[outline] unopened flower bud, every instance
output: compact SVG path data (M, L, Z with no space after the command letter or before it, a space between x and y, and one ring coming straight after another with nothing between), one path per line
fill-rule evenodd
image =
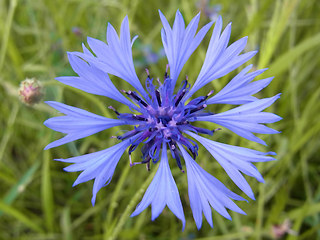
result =
M43 96L42 87L39 81L38 81L34 78L30 78L32 79L27 78L27 79L21 82L19 90L19 94L21 101L27 105L33 105L39 103Z

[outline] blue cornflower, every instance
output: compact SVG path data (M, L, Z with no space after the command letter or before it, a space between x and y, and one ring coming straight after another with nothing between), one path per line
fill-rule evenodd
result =
M45 126L68 135L49 144L46 149L58 146L90 135L115 126L132 125L132 129L116 138L122 142L101 151L71 158L57 160L74 164L65 168L66 172L82 171L74 183L74 185L94 179L92 204L95 204L97 192L111 181L115 169L123 153L128 149L130 165L145 163L149 170L151 163L160 162L155 176L140 203L131 216L136 216L151 204L153 220L158 217L166 205L185 225L185 218L177 187L169 167L169 152L179 168L184 172L181 160L184 159L187 172L189 199L192 211L197 227L202 228L202 212L212 228L213 225L211 207L226 218L231 219L227 209L246 214L231 200L243 200L245 199L226 188L222 183L200 167L196 160L198 153L198 143L205 147L224 169L237 186L250 198L254 200L254 195L248 183L240 172L255 178L262 183L264 179L252 163L274 160L272 152L263 152L213 141L199 135L212 135L217 130L210 130L194 126L194 122L199 121L211 122L220 125L249 140L265 145L264 141L252 133L274 134L279 132L262 124L280 121L280 117L272 113L262 111L279 98L279 94L270 98L258 99L252 95L258 92L269 84L272 78L252 81L267 69L257 70L249 73L252 65L247 66L238 74L218 93L210 97L213 92L191 99L196 92L210 82L229 73L253 57L256 51L241 54L247 44L247 37L242 38L228 46L231 30L231 23L222 31L222 20L220 16L216 21L203 65L199 74L191 87L187 78L176 88L177 79L185 63L198 46L214 22L208 23L196 33L201 14L194 17L186 28L182 16L178 10L172 28L162 13L159 11L163 27L161 34L164 49L169 63L163 80L152 81L148 69L144 88L135 72L132 56L132 46L136 37L131 40L127 16L122 23L119 38L111 23L107 28L107 43L88 37L87 41L92 53L83 44L83 52L68 53L69 62L78 76L58 77L58 81L89 93L106 96L128 106L132 113L120 113L110 106L117 116L117 120L103 117L84 110L56 102L46 102L51 106L65 115L52 118L46 121ZM109 78L108 74L114 75L124 80L138 91L126 90L119 91ZM212 104L226 104L241 105L221 113L209 112L213 108ZM138 162L131 162L131 154L141 144L142 161ZM166 72L170 67L170 75Z

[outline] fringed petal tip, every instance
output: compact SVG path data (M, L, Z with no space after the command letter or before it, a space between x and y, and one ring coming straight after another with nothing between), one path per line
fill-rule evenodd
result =
M241 54L245 47L247 41L247 37L245 37L232 44L229 47L228 45L231 32L231 21L227 26L221 34L222 26L222 19L220 15L216 21L206 55L206 57L200 72L191 90L185 97L186 100L191 97L194 93L207 84L213 80L221 77L227 74L235 69L252 58L258 51L254 51L250 52Z
M187 171L188 184L188 188L190 204L195 221L198 229L200 229L202 224L202 213L211 227L213 226L212 219L212 212L211 207L221 215L231 221L231 217L227 210L228 209L240 213L245 213L231 200L236 200L243 199L242 197L234 193L228 189L218 180L204 170L194 161L181 144L178 143L179 148L185 160Z
M143 211L151 204L151 220L154 221L161 213L166 206L175 214L177 218L181 220L183 224L183 230L185 226L185 218L182 205L177 187L171 172L168 161L166 143L163 143L161 157L158 169L153 179L145 193L141 201L131 215L133 217L139 214Z
M252 177L256 178L257 181L264 183L264 179L252 162L263 162L272 160L275 158L265 155L273 155L273 152L269 152L265 153L250 149L221 143L217 142L207 139L189 131L186 131L186 133L194 138L203 145L218 162L222 166L229 176L240 189L249 197L255 201L255 198L252 190L246 180L240 172Z
M162 40L164 48L170 67L170 77L172 80L172 85L175 86L176 82L181 71L184 65L195 50L199 45L213 23L209 23L203 27L196 34L198 26L200 17L200 13L197 14L190 22L186 28L185 23L181 14L179 10L177 10L174 22L172 28L165 17L159 9L160 18L163 25L163 29L161 32Z
M207 104L230 104L239 105L244 104L258 100L257 98L252 96L253 95L260 91L268 85L272 81L273 77L260 80L256 81L253 81L256 77L263 73L266 69L257 70L249 73L250 69L253 67L252 63L239 72L227 85L211 98L207 100Z
M224 112L213 115L207 116L201 116L196 120L203 121L207 121L212 122L218 124L227 128L238 135L247 139L261 144L267 146L267 145L264 141L253 134L253 133L266 134L276 134L280 132L262 124L266 123L273 123L282 119L273 113L263 112L262 111L267 108L271 105L278 99L279 99L281 94L278 94L273 97L261 99L245 104Z
M65 115L51 118L45 121L45 125L50 128L58 132L66 134L65 136L49 144L46 148L56 147L67 143L76 140L86 137L109 128L121 125L125 125L129 123L128 121L116 119L112 119L104 117L94 114L82 109L74 107L64 104L56 102L46 102L46 103Z

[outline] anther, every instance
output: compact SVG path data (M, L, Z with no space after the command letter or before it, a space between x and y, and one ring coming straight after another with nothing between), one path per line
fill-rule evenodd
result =
M150 161L146 163L146 167L147 171L150 171Z
M189 149L193 156L194 161L195 160L197 156L196 152L191 150L192 149Z
M147 119L143 117L142 117L139 115L133 114L132 117L133 115L133 119L141 121L147 121Z
M118 115L120 115L120 113L112 106L107 107L112 110Z
M205 101L214 91L212 90L204 97L202 98L204 99L200 99L202 100L197 103L200 104L200 103Z
M181 93L175 103L175 106L176 108L184 96L186 92L186 89L183 89L182 93Z
M145 68L145 70L147 74L148 78L150 78L150 74L148 68Z
M210 97L208 96L213 95L211 94L215 91L213 90L212 90L205 96Z
M127 95L131 97L139 103L140 103L145 107L146 107L149 105L143 101L135 92L129 91L124 93L128 94Z
M168 72L169 64L166 65L166 70L164 75L164 79L167 79L168 77Z
M161 98L159 90L157 90L155 91L157 100L159 107L161 107Z
M182 122L177 122L176 125L185 125L190 123L188 121L184 121Z
M207 106L208 105L204 104L200 106L191 110L190 109L190 114L194 113L195 112L199 111L207 107Z
M131 153L138 147L135 145L131 145L129 148L128 153L129 153L129 157L131 160L130 154L131 156Z
M200 103L205 101L214 91L212 90L204 97L203 98L201 101L200 100L198 104L200 104Z
M143 164L149 164L149 171L150 169L150 161L151 159L152 158L148 157L144 160L139 162L132 162L131 157L131 155L129 155L130 161L130 165L131 167L136 165Z
M131 154L129 154L129 162L131 168L134 164L132 162Z

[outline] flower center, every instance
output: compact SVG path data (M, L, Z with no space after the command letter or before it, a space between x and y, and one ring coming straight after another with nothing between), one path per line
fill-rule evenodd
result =
M163 83L157 78L158 86L153 84L153 78L150 77L148 69L146 71L148 75L146 82L146 88L150 96L144 99L137 93L133 91L121 91L134 102L139 105L139 114L123 114L116 111L113 107L109 107L117 114L119 119L133 121L136 126L131 130L122 135L116 137L120 140L124 140L140 133L140 135L132 144L129 149L130 165L132 166L137 164L146 163L149 170L150 168L150 159L155 163L159 160L162 142L166 142L169 146L172 155L181 171L183 172L180 159L181 153L177 146L178 142L184 146L192 155L195 160L198 153L198 145L192 140L184 137L182 133L186 130L212 135L214 131L192 126L191 122L195 121L198 116L209 115L213 113L203 112L206 107L205 101L212 92L204 96L196 98L185 105L183 98L190 89L190 85L187 78L182 83L176 95L174 95L170 77L165 73ZM140 143L144 144L141 149L142 153L142 161L132 163L131 158L131 153L137 148Z

